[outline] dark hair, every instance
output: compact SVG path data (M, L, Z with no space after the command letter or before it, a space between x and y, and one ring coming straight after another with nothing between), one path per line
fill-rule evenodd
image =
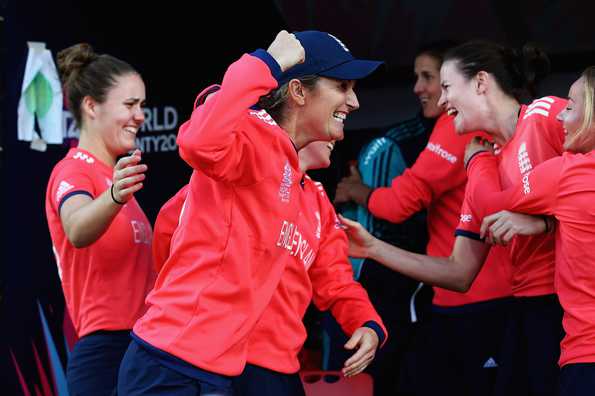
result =
M80 43L67 48L59 52L57 56L57 63L62 82L68 98L68 107L72 113L78 126L82 127L81 104L84 97L89 96L99 103L103 103L109 90L116 84L116 77L132 73L139 74L131 65L112 56L104 54L100 55L96 54L91 46L85 43Z
M484 71L493 75L502 90L508 95L514 97L520 101L527 93L531 97L535 96L537 83L550 72L550 62L544 51L531 44L526 44L520 51L486 41L471 41L458 46L448 51L445 56L444 61L456 61L460 69L467 79L473 78L479 71Z
M288 87L289 81L281 86L273 90L266 95L261 96L257 104L261 108L267 111L272 118L278 123L282 122L283 116L284 104L286 103L288 92ZM321 76L315 75L310 75L297 78L307 89L313 89Z
M449 40L442 40L425 44L418 49L415 56L416 58L422 55L427 55L431 57L437 61L440 65L443 63L445 54L451 49L455 47L457 44L456 42Z

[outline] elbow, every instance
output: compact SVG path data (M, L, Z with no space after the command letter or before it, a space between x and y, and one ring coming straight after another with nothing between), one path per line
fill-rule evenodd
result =
M465 293L468 292L471 287L472 283L472 282L466 279L459 279L454 282L452 289L457 292L461 293Z
M68 240L75 248L79 249L87 247L93 242L88 240L81 232L79 232L75 231L77 230L70 230L70 232L66 232L66 235Z

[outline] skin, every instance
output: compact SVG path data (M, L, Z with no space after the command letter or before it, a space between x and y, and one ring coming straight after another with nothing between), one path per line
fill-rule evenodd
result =
M529 224L520 217L524 215L507 211L501 211L484 218L481 229L481 235L486 237L494 243L502 244L506 244L516 235L535 235L541 233L540 229L533 224ZM574 152L587 152L594 149L593 145L588 145L588 147L583 147L576 141L572 141L572 138L582 126L585 114L584 91L584 76L573 83L569 90L567 107L557 115L557 119L562 122L565 134L565 141L564 146L566 150ZM553 230L555 225L554 218L544 218L544 221L549 221L548 230Z
M353 334L344 346L347 350L355 350L355 353L344 363L343 374L348 377L356 375L362 372L373 360L379 343L379 338L375 331L367 327L359 327ZM330 156L334 146L334 142L316 141L309 144L299 151L300 166L303 171L326 168L330 165Z
M440 61L432 56L425 54L421 54L416 57L414 64L414 72L416 80L413 90L414 93L419 99L424 117L429 118L437 118L445 109L438 103L441 95L440 74ZM353 201L360 205L365 206L368 197L371 193L373 189L366 185L362 182L360 173L355 165L351 165L349 169L350 173L338 183L335 195L334 202L336 204Z
M144 121L142 106L145 100L145 85L136 72L116 77L114 86L109 90L104 102L100 103L88 96L84 98L81 104L82 121L81 134L78 147L91 153L107 165L115 167L112 181L114 197L121 202L128 202L138 190L142 188L147 166L141 163L141 150L136 150L130 155L117 160L117 157L134 149L136 133ZM77 248L87 247L100 238L123 206L114 202L109 189L94 199L84 195L75 195L65 201L61 207L60 218L68 240Z
M313 89L307 89L297 78L288 82L288 90L287 110L284 115L284 119L280 123L281 127L286 131L298 149L302 148L313 141L334 141L343 139L343 127L345 119L350 112L359 109L359 104L354 89L356 81L348 80L337 80L329 78L321 77ZM283 72L295 65L303 62L305 58L305 52L295 35L281 30L267 51L278 63Z

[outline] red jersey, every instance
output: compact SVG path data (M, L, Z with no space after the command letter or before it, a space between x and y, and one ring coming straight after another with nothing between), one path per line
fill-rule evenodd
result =
M333 208L321 184L313 181L306 176L304 183L304 192L300 220L295 228L287 227L280 233L278 243L287 248L297 258L287 265L273 296L248 338L247 362L282 373L296 373L299 369L298 353L302 347L307 335L302 319L312 298L319 309L330 310L348 335L368 321L374 321L382 326L381 320L369 301L367 294L360 284L354 281L352 269L347 257L348 242L345 233L340 227ZM174 232L185 197L186 186L171 199L160 210L155 228L154 253L159 257L169 255L169 239ZM157 245L162 251L156 252Z
M459 216L467 179L463 164L463 157L466 145L476 135L470 134L461 136L456 134L452 117L442 114L438 119L425 149L419 156L414 165L392 181L391 187L375 189L369 199L368 208L374 216L396 223L401 222L420 210L428 208L428 227L430 239L427 248L427 255L441 257L450 256L453 248L455 236L454 231L459 221ZM508 264L499 260L503 257L499 254L493 260L494 264L484 267L478 275L471 289L466 293L459 293L436 287L433 303L440 306L458 306L510 295L509 276L504 268Z
M591 152L585 155L566 153L562 156L551 159L527 172L521 182L500 193L493 192L493 187L486 184L477 188L474 195L490 212L505 209L532 214L545 214L555 216L559 223L556 232L556 290L561 304L564 310L563 324L566 334L561 344L560 366L572 363L595 363L595 274L593 270L595 263L595 251L591 248L595 243L595 212L592 207L595 200L595 153ZM469 167L470 177L488 177L493 180L495 164L492 157L484 154L475 157Z
M171 238L178 224L181 210L183 203L186 199L189 184L185 185L170 199L163 205L159 212L154 225L152 248L154 267L158 273L163 266L170 253Z
M60 209L65 200L76 194L83 194L95 199L112 185L113 169L99 160L90 153L80 148L74 148L54 167L49 180L46 195L46 214L66 303L76 331L79 337L98 330L120 330L131 329L135 322L145 311L144 299L151 288L155 279L151 257L151 226L134 197L124 205L101 237L89 246L82 248L75 248L69 241L63 229L60 217Z
M242 372L246 361L247 338L270 301L287 264L296 259L286 247L278 243L280 233L287 229L295 229L298 219L302 190L300 183L302 177L296 150L287 133L263 110L249 109L259 98L277 87L277 82L266 63L255 56L245 55L227 69L218 94L194 110L190 119L180 127L178 142L181 157L194 169L177 229L173 234L169 256L159 273L154 289L147 298L148 312L135 324L134 333L151 345L202 369L225 375L236 375Z
M532 168L548 159L561 155L563 148L564 135L561 123L555 117L566 105L566 100L551 96L535 100L531 105L521 107L514 136L499 151L499 177L502 188L506 189L519 183ZM508 246L512 264L512 288L514 296L538 296L554 293L554 236L550 234L532 236L516 236ZM478 232L484 215L491 213L473 203L469 197L461 217L472 217L471 221L459 228ZM485 179L469 180L469 184L484 183ZM471 212L476 212L474 217Z

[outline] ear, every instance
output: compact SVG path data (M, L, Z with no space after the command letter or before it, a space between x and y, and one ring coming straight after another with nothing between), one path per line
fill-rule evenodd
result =
M482 95L480 94L484 94L487 90L489 81L489 75L487 72L483 71L479 71L476 76L476 93Z
M81 104L81 113L85 115L91 119L95 119L97 116L96 102L93 98L89 96L85 96L82 101Z
M298 79L292 79L288 84L288 97L291 98L292 102L300 106L304 105L306 101L305 97L306 95L306 89Z

